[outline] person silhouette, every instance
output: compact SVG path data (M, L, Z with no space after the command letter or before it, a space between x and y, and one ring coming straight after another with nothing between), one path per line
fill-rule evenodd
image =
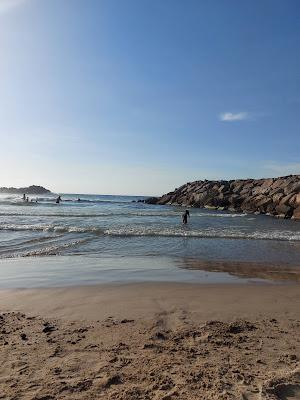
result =
M186 211L182 214L182 220L183 224L187 224L187 220L189 216L190 219L190 214L188 210L184 210Z

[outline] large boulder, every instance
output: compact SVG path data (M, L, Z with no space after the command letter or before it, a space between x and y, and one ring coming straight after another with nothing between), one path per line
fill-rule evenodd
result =
M289 204L291 199L295 196L294 193L290 193L292 194L289 194L285 196L280 200L280 204L284 204L287 205Z
M293 198L292 200L291 198L291 202L294 202L292 203L295 207L300 206L300 193L296 194Z
M152 197L148 198L144 200L138 200L138 202L143 202L149 204L157 204L159 198L157 197Z
M268 195L272 198L272 202L276 204L279 204L281 200L285 196L283 192L279 192L275 193L275 194L271 196L271 194Z
M280 204L274 208L278 216L282 217L287 218L291 217L293 215L293 211L294 209L292 207L285 204Z
M294 219L300 221L300 206L295 209L294 210L292 217Z

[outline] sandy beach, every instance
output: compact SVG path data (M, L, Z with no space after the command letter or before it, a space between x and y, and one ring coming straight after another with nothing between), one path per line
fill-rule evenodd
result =
M300 0L207 1L203 0L0 0L0 139L0 400L300 400L300 141L299 128L300 82Z
M300 399L300 285L211 285L164 283L147 283L143 284L99 285L84 287L12 290L2 290L0 294L1 317L0 346L2 365L0 376L0 398L7 399L165 399Z

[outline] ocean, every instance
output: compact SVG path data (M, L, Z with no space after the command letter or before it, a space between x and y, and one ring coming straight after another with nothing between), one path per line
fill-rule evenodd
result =
M187 271L182 272L182 268L175 267L172 276L172 266L188 259L194 259L212 261L230 261L271 263L299 266L300 254L300 224L291 220L284 220L262 215L243 214L212 210L191 208L188 224L183 226L181 219L183 208L165 205L150 205L138 202L144 196L128 196L73 194L61 194L62 201L59 205L55 203L56 195L38 196L29 196L29 202L23 202L20 195L0 194L0 279L5 287L10 268L14 272L12 265L19 267L18 273L10 272L15 276L19 274L17 281L19 285L27 280L26 267L29 262L37 267L36 278L37 282L47 285L48 281L57 284L66 278L66 283L79 283L91 268L95 268L99 265L99 274L90 281L122 281L127 279L136 280L141 275L141 280L156 280L160 275L158 266L152 274L150 265L162 265L168 272L168 280L195 279L195 272ZM76 281L69 269L60 276L57 271L43 283L39 281L38 265L56 265L61 266L65 263L79 266L80 277ZM109 272L113 277L103 274L103 268ZM122 264L122 274L119 270L116 266Z

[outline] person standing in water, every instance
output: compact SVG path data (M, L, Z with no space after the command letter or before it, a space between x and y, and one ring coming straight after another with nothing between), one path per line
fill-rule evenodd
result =
M26 199L26 194L25 195L24 193L22 198L24 202Z
M189 216L190 219L190 214L188 210L186 210L182 215L182 220L183 224L187 224L187 220Z
M61 201L61 197L60 194L56 200L56 202L58 205Z

